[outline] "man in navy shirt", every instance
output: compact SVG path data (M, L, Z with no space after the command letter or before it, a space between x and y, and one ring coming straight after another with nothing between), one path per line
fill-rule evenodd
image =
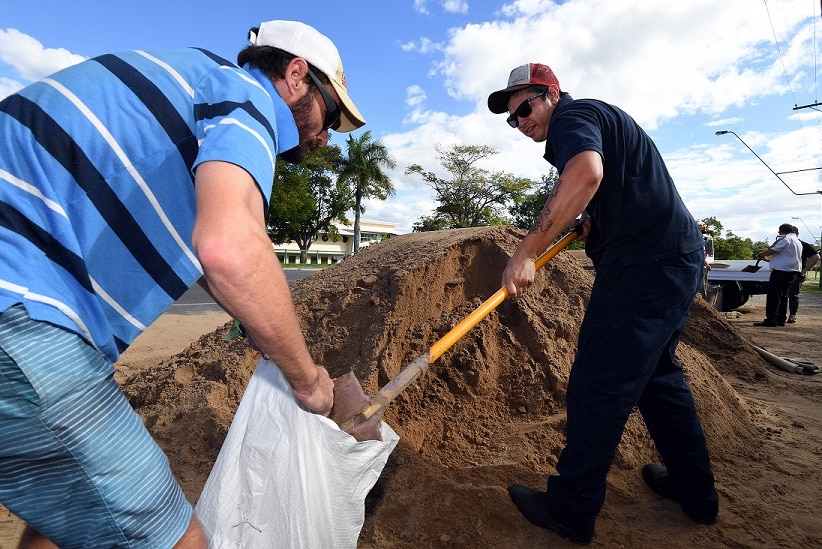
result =
M546 142L544 158L558 170L559 177L539 217L517 248L502 274L502 283L514 298L522 298L535 277L535 259L582 214L586 251L596 267L596 276L579 336L578 351L567 385L567 441L557 464L557 473L548 479L546 492L515 484L507 489L516 507L533 524L551 530L576 543L587 544L593 539L595 522L605 498L606 477L630 412L637 405L665 465L647 464L641 474L655 493L678 502L685 513L697 523L714 524L719 505L705 439L690 389L674 353L703 274L703 246L701 233L682 201L655 145L631 117L617 107L593 99L575 100L563 90L550 67L530 62L512 70L506 87L489 95L488 106L493 113L510 113L506 122L536 142Z

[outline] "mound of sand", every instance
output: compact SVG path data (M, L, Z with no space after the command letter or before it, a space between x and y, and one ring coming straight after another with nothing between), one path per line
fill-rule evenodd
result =
M541 487L552 472L564 442L564 392L593 275L568 253L561 253L541 271L525 299L506 301L448 351L388 408L384 418L402 438L366 504L366 523L360 538L360 547L492 547L521 548L564 543L553 534L531 526L514 510L505 489L513 481ZM501 271L523 234L510 228L476 228L399 236L371 247L333 267L316 273L291 287L311 354L335 377L353 369L368 394L372 394L499 288ZM763 442L763 430L757 416L725 378L754 382L767 376L767 366L727 320L697 298L678 353L692 387L714 461L721 500L720 524L711 528L690 523L674 503L657 498L643 485L638 472L644 463L659 459L638 412L630 417L609 478L609 489L593 545L636 547L750 546L809 546L819 542L791 522L785 494L769 494L766 502L749 482L779 461ZM229 325L204 336L181 353L124 380L124 390L163 449L191 501L197 500L258 357L242 340L224 341Z

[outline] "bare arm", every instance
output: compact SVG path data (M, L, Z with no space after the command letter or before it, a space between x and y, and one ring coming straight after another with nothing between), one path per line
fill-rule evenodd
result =
M197 214L192 237L193 246L205 271L201 284L227 312L240 321L261 352L276 362L290 383L297 398L310 410L325 415L329 412L333 401L333 384L326 370L315 365L308 351L296 315L287 281L267 235L263 213L263 201L258 187L246 171L232 164L220 162L207 162L197 167L196 180Z
M808 258L808 259L802 270L803 277L809 271L819 262L820 258L820 254L818 253Z
M535 272L534 265L536 258L550 246L563 230L567 228L584 210L599 187L602 177L603 166L601 156L596 151L584 151L570 159L530 232L523 238L503 273L503 283L512 297L520 297L533 282Z
M767 249L758 253L756 257L760 260L773 255L777 252L776 251L770 248Z

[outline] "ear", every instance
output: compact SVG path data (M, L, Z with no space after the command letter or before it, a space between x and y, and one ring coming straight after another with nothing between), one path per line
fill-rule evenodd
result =
M308 75L308 64L306 60L300 57L296 57L288 63L284 72L284 76L282 80L276 81L274 83L283 99L289 104L303 97L308 91L310 86L305 81Z

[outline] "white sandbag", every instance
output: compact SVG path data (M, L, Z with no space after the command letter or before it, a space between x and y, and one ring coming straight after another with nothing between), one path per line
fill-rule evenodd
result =
M297 402L285 377L272 361L260 360L239 406L224 443L194 511L202 523L211 548L354 548L364 521L364 500L377 480L399 437L386 423L381 423L382 441L358 442L329 419L306 411Z

